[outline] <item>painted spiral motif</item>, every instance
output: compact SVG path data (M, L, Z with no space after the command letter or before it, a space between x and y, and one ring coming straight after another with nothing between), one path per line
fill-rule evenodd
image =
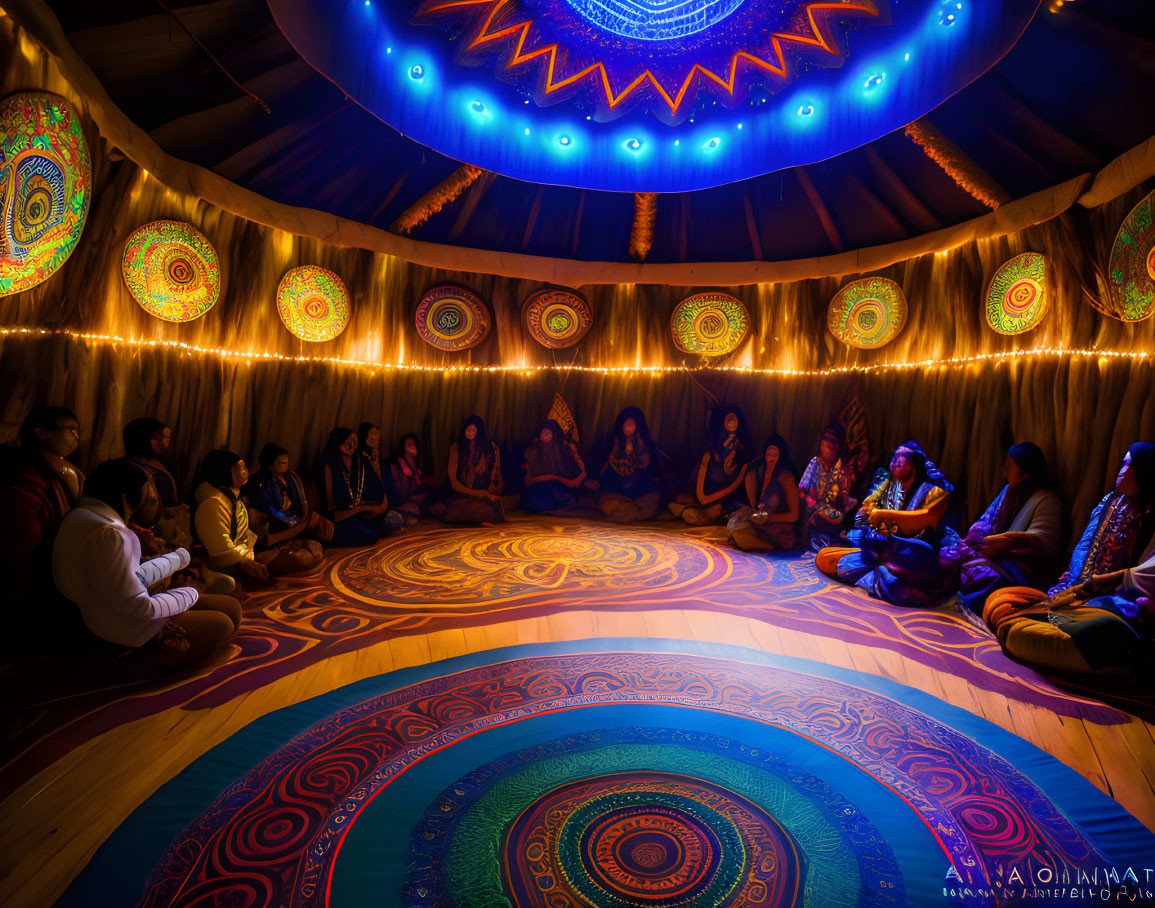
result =
M985 313L988 324L996 332L1008 335L1022 333L1036 327L1046 314L1049 302L1046 291L1046 259L1041 253L1027 252L1014 257L1001 266L992 279L987 289Z
M724 550L662 536L594 527L566 526L558 529L515 523L499 535L462 528L457 534L410 533L388 546L360 550L334 563L330 578L339 591L352 600L405 610L459 610L463 601L482 607L496 603L531 603L568 595L586 595L593 601L605 595L620 595L627 589L646 589L649 597L675 591L688 582L702 583L723 578L735 569Z
M287 272L280 282L277 293L278 312L284 325L295 336L307 342L323 342L336 338L349 323L350 311L346 286L341 278L333 272L317 266L300 266Z
M585 336L592 324L592 315L588 304L584 298L575 292L561 289L547 288L529 294L523 305L523 317L527 330L536 341L547 348L558 349L569 347L577 343Z
M0 101L0 297L22 292L44 282L63 265L77 244L84 227L91 199L91 162L80 122L63 98L48 93L26 92L11 95Z
M893 340L901 331L907 320L907 302L900 286L892 280L876 277L855 280L841 288L831 300L827 318L828 329L837 339L849 346L864 349L881 347Z
M216 251L205 237L190 224L169 220L160 220L143 225L132 233L126 242L122 264L123 277L132 296L146 312L165 321L184 322L195 320L213 308L219 299L221 288L221 273Z
M1155 209L1155 192L1151 192L1137 204L1122 222L1113 245L1109 262L1108 273L1112 315L1125 321L1140 321L1155 314Z
M477 345L488 335L491 325L489 312L478 296L466 288L450 285L441 285L428 290L420 301L415 317L418 334L427 343L439 349L450 351L463 351Z
M749 329L749 316L745 306L737 299L726 294L710 292L692 296L682 301L675 309L671 317L671 331L675 345L683 352L709 357L726 355L734 351L745 337Z

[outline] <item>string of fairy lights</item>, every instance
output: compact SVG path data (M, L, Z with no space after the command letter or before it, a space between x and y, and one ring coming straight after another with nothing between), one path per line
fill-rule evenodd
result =
M267 351L245 351L203 346L173 340L138 338L66 329L14 327L0 327L0 339L35 339L64 338L76 342L133 349L164 349L191 356L212 357L237 364L292 363L350 368L377 373L438 373L448 376L473 373L500 373L529 377L549 373L586 373L600 375L646 375L654 377L690 371L698 371L776 377L821 377L894 371L926 370L987 364L1000 364L1041 359L1095 359L1102 365L1119 360L1155 360L1155 350L1126 351L1049 347L982 353L969 356L839 366L814 369L763 368L731 365L650 365L592 366L572 364L430 365L373 361L339 357L299 356Z

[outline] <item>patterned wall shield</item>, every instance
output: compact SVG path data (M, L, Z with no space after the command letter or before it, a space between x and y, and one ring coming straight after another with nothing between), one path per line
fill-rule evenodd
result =
M160 219L138 228L127 240L122 265L123 276L130 293L149 314L166 321L187 322L201 317L217 303L221 288L221 274L216 251L205 237L189 223Z
M346 285L338 275L318 266L300 266L287 272L280 282L277 293L278 313L286 328L295 336L305 341L320 342L334 339L345 329L351 317Z
M880 347L892 341L901 331L907 320L907 303L901 287L893 280L877 277L868 277L851 282L840 289L831 300L827 320L829 330L837 339L850 346L862 349L870 349Z
M491 321L489 311L479 297L468 289L453 285L441 285L428 290L422 297L415 316L417 330L422 339L438 349L455 352L470 349L482 341L490 331Z
M585 336L592 324L592 315L587 301L574 291L556 288L545 288L529 294L524 303L522 313L527 330L536 341L547 348L558 349L569 347L577 343Z
M21 292L41 284L63 265L77 244L85 224L91 198L91 163L81 124L64 99L52 94L23 91L0 100L0 297Z
M1014 257L1001 266L989 283L985 297L986 320L991 328L1001 334L1010 335L1022 333L1032 329L1041 322L1047 311L1049 303L1046 287L1046 257L1040 253L1028 252Z
M749 316L746 308L740 300L723 293L711 292L691 296L681 302L675 309L671 317L671 331L675 345L683 352L707 357L724 355L733 352L745 337L749 329Z
M1140 321L1155 314L1155 216L1155 192L1151 192L1135 206L1121 224L1113 245L1109 262L1108 275L1112 309L1108 314L1125 321Z

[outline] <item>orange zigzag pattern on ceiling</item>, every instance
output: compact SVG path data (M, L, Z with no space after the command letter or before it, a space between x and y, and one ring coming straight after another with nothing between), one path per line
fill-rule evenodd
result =
M451 0L444 2L431 1L421 7L415 18L437 17L458 9L471 13L489 6L489 11L480 28L465 48L466 53L517 36L516 42L503 67L507 70L545 58L544 91L546 95L570 87L590 76L600 83L608 108L614 109L648 82L669 106L672 115L676 115L699 74L714 82L733 97L739 64L743 62L783 78L789 75L789 65L782 50L785 43L792 43L818 49L835 56L842 55L836 37L828 27L828 20L847 14L878 17L877 7L869 0L857 2L813 2L806 5L808 34L773 33L770 38L773 62L745 51L736 51L731 60L725 77L695 62L675 94L671 94L648 67L622 89L615 93L605 64L599 61L558 80L556 70L559 45L555 43L524 51L535 23L531 18L492 30L494 22L514 4L516 0Z

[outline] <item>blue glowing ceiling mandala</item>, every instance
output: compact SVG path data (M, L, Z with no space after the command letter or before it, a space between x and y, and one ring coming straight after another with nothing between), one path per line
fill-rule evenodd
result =
M824 159L864 144L917 119L978 77L1012 47L1040 4L1035 0L510 0L268 0L278 24L304 58L373 114L414 139L450 157L522 180L616 191L686 191L713 186Z

